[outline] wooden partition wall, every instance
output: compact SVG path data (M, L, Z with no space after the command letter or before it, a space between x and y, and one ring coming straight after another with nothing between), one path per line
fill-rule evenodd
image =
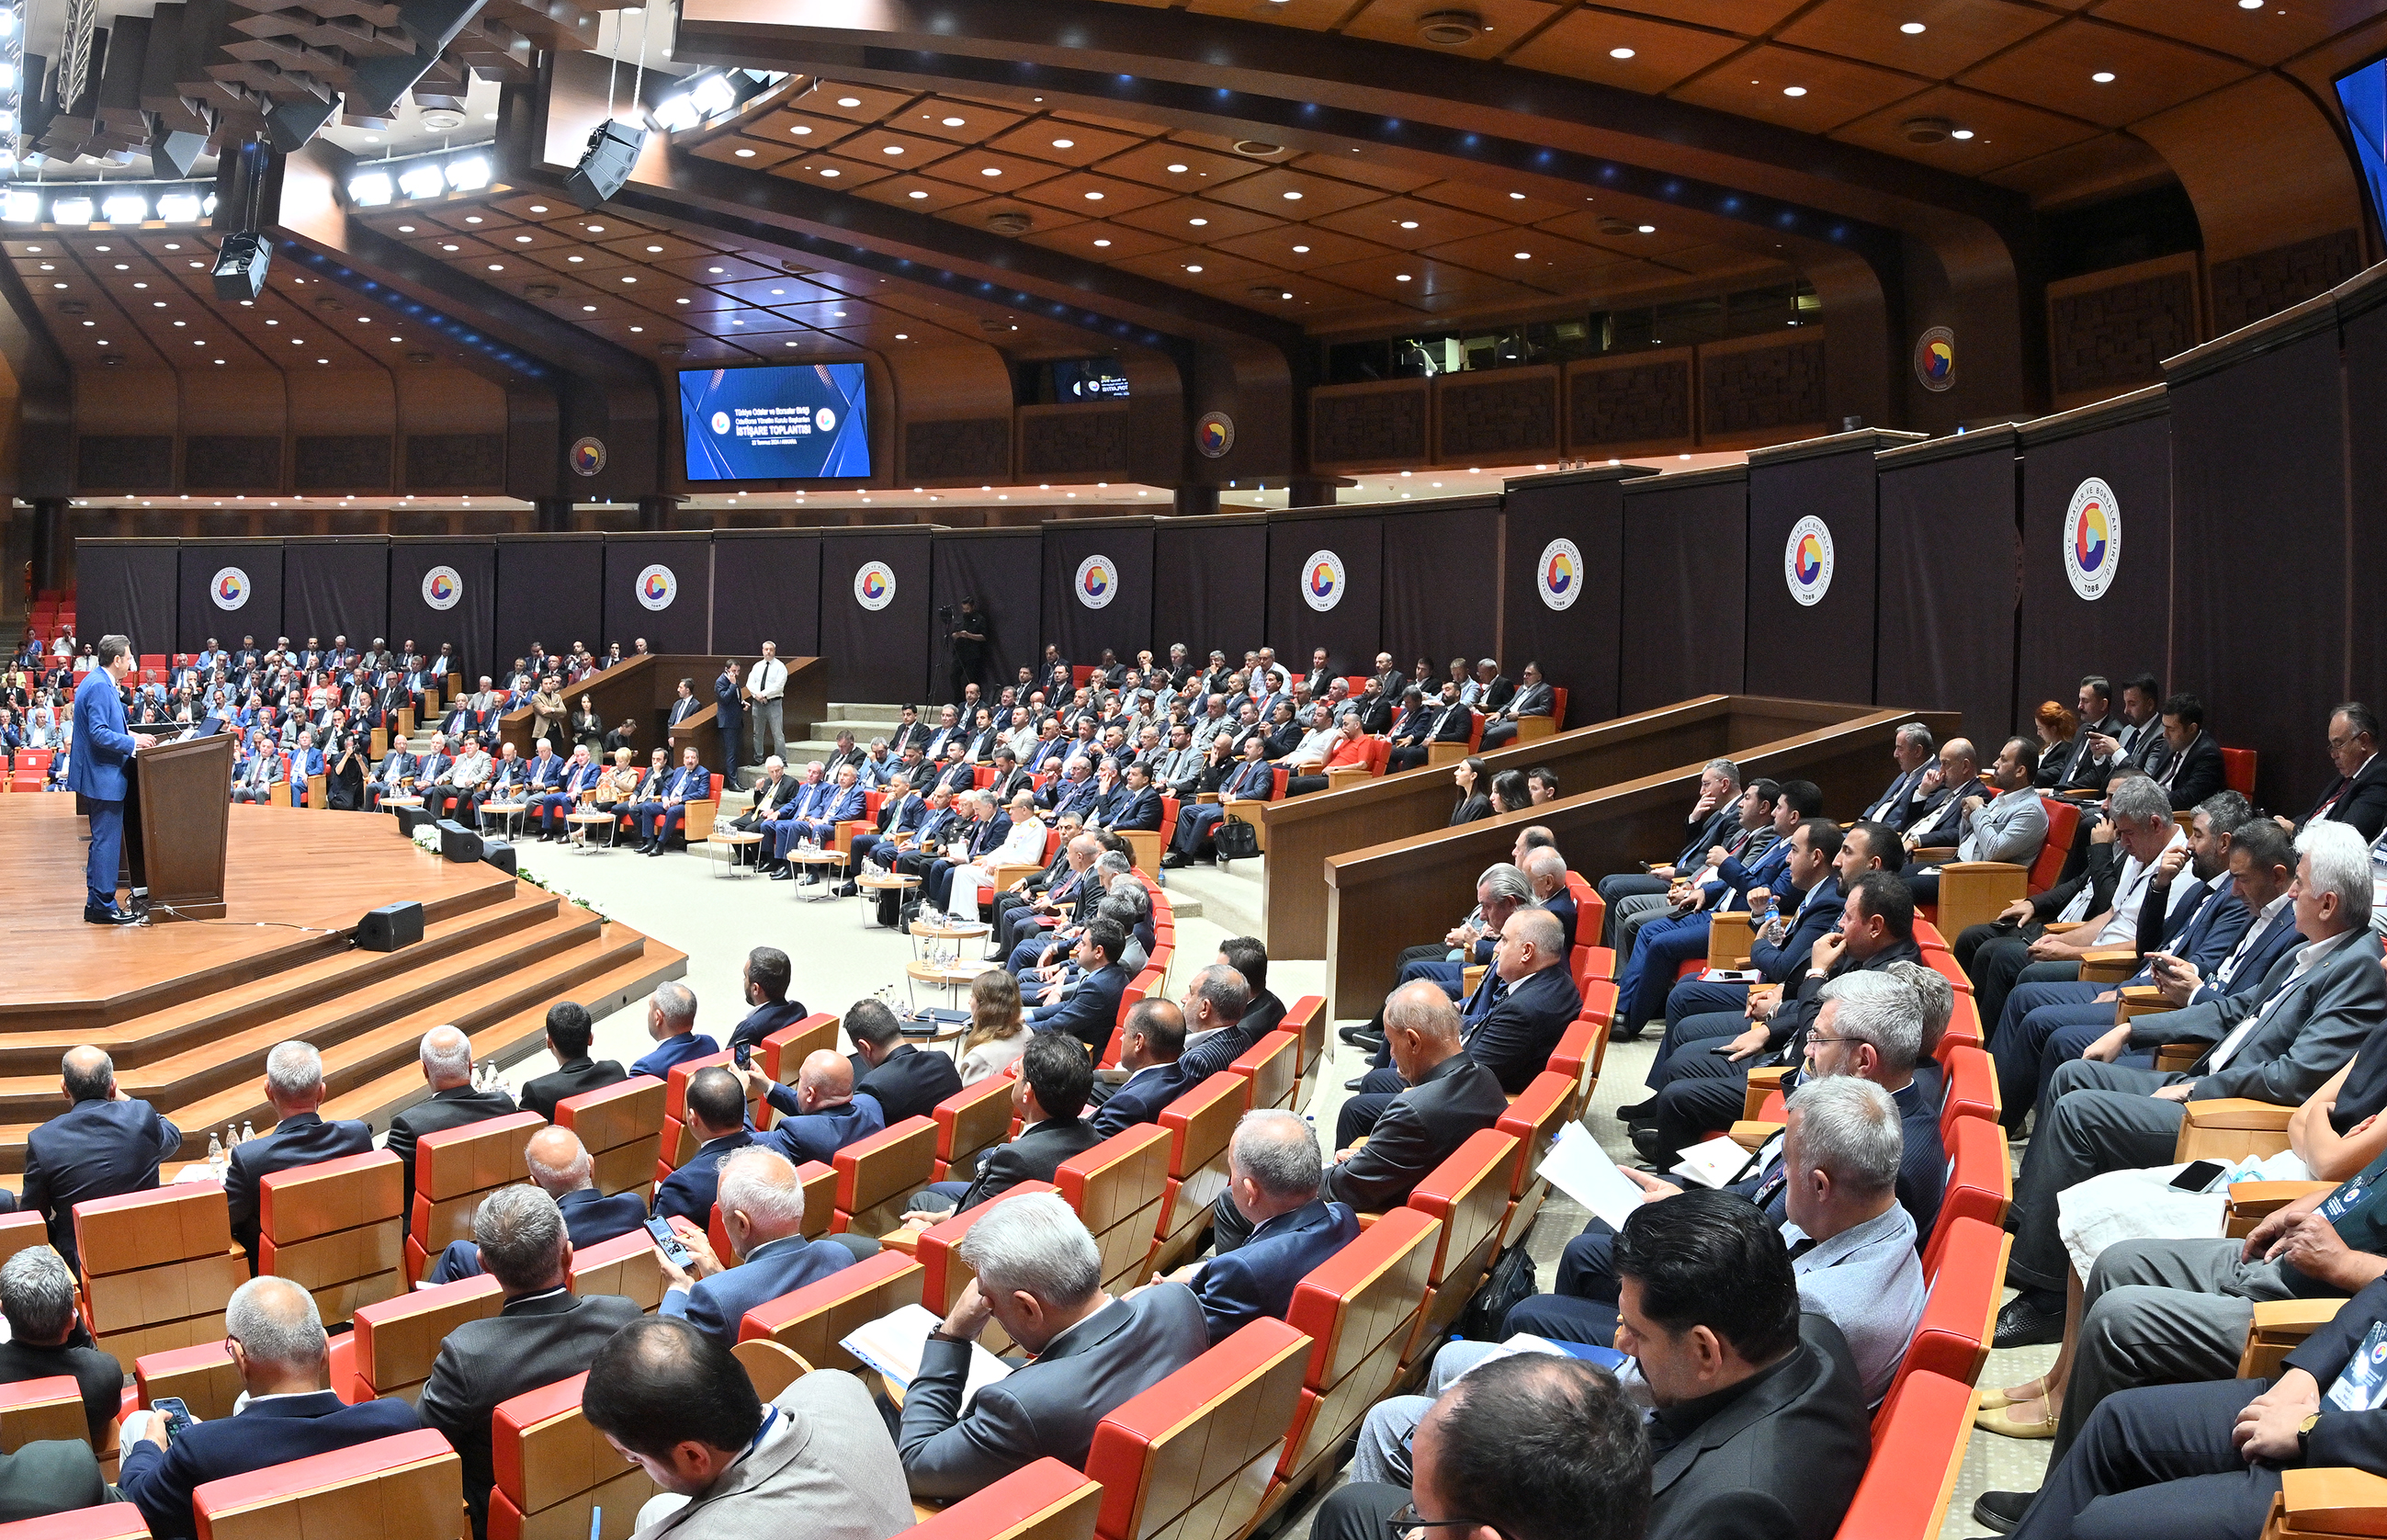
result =
M1695 798L1707 752L1670 767L1511 814L1332 854L1325 859L1329 1015L1338 1019L1367 1016L1394 982L1401 950L1442 934L1472 905L1474 881L1487 865L1509 859L1519 827L1534 822L1550 827L1572 869L1591 881L1645 861L1671 859L1681 846L1686 812ZM1955 713L1876 710L1863 706L1765 700L1750 705L1781 723L1782 735L1733 754L1746 776L1812 779L1823 791L1828 814L1852 816L1895 773L1890 750L1898 725L1920 719L1942 738L1958 729ZM1750 698L1726 697L1726 708Z
M1458 796L1449 767L1425 768L1268 805L1262 812L1266 829L1264 934L1273 957L1311 959L1328 957L1328 857L1404 837L1429 835L1446 829ZM1818 720L1814 702L1710 694L1482 756L1488 770L1478 789L1487 790L1491 775L1545 765L1556 772L1561 792L1589 790L1742 751L1812 727ZM1868 706L1824 707L1835 721L1869 713Z
M694 745L704 766L717 773L728 774L715 721L716 706L712 684L727 661L727 655L661 654L629 660L564 690L568 715L585 692L600 719L610 728L627 717L637 719L642 730L636 759L642 766L654 745L665 744L676 765L681 746ZM783 698L783 728L790 738L801 736L801 726L827 718L828 664L817 657L786 658L788 678ZM535 745L534 713L526 706L500 718L500 738L528 758ZM669 714L681 678L691 680L701 709L667 731ZM568 758L573 745L568 741L554 745L558 753ZM741 655L741 678L754 660ZM751 738L751 717L744 729Z

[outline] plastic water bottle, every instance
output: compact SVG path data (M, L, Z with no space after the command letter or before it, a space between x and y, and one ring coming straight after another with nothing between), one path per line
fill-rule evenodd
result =
M221 1180L227 1170L227 1159L221 1140L211 1131L207 1155L207 1161L210 1171L217 1180Z
M243 1143L255 1140L252 1123L245 1118L241 1124L240 1140Z

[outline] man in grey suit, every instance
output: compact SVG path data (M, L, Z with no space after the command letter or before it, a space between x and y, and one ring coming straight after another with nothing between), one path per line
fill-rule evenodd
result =
M1044 1456L1082 1470L1097 1423L1118 1407L1201 1355L1209 1346L1206 1320L1194 1293L1182 1283L1159 1282L1116 1300L1103 1288L1100 1250L1082 1222L1056 1193L1015 1196L991 1208L961 1242L960 1255L977 1275L923 1347L918 1374L907 1387L895 1441L910 1490L916 1498L965 1496ZM963 1404L974 1344L991 1319L1033 1358Z
M2000 1313L1997 1333L2000 1347L2051 1343L2061 1337L2069 1260L2057 1229L2057 1197L2065 1189L2102 1172L2157 1166L2172 1159L2187 1101L2241 1097L2296 1107L2348 1062L2387 1011L2380 938L2368 930L2373 882L2367 842L2348 826L2322 820L2297 837L2299 861L2292 896L2298 931L2308 942L2280 957L2258 989L2166 1014L2166 1039L2210 1045L2185 1075L2083 1057L2057 1068L2017 1180L2008 1278L2022 1290Z
M748 1540L756 1535L802 1533L809 1540L887 1540L912 1526L913 1515L890 1437L857 1379L843 1373L802 1374L765 1406L731 1350L683 1320L648 1317L625 1327L597 1354L583 1392L583 1412L625 1458L643 1470L663 1491L640 1510L634 1540Z

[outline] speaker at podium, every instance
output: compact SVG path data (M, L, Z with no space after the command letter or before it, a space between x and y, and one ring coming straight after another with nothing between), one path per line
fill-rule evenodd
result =
M136 908L147 907L153 922L225 917L224 893L230 789L235 740L228 734L211 734L137 750L128 765L123 852L124 875Z

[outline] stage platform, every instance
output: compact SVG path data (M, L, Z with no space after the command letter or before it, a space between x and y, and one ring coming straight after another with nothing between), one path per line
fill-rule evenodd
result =
M10 877L0 938L9 966L0 970L0 1169L14 1186L29 1129L60 1109L59 1056L79 1042L107 1049L126 1094L153 1101L197 1142L184 1155L204 1155L207 1131L249 1118L262 1133L273 1116L261 1092L264 1055L275 1042L302 1036L323 1053L331 1094L323 1116L370 1118L377 1127L425 1092L415 1057L419 1036L435 1025L454 1024L470 1033L476 1056L508 1058L538 1041L549 1004L570 997L600 1016L686 972L686 955L482 864L452 864L401 839L389 816L236 804L230 809L225 920L103 928L81 920L85 828L67 794L0 796L0 844ZM410 899L425 909L425 940L392 953L357 951L352 930L366 911Z

